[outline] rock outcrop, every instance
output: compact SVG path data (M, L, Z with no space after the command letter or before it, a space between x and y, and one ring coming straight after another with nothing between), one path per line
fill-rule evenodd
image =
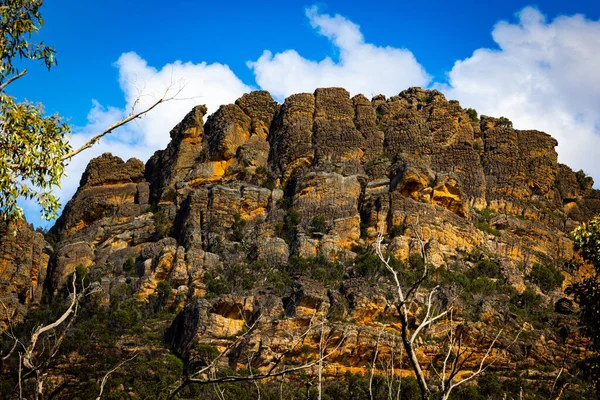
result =
M14 323L21 321L30 307L40 303L43 292L43 285L46 277L49 261L52 254L52 248L41 233L35 232L30 225L23 221L9 224L0 221L0 302L2 302L2 310L0 314L0 329L4 330L6 322Z
M160 282L168 282L173 297L186 298L185 306L167 331L165 339L176 353L194 358L192 342L210 343L222 350L249 324L259 321L244 346L261 350L257 366L267 366L314 317L335 315L338 321L352 321L350 328L329 327L328 335L348 339L341 352L333 357L325 372L334 375L360 371L373 355L370 346L383 328L383 341L390 340L399 327L385 287L374 287L352 274L353 260L372 246L379 232L383 232L385 249L404 263L422 250L433 267L466 273L485 257L497 263L507 283L521 293L525 288L525 277L534 264L559 265L574 254L567 232L600 211L600 194L584 176L557 162L556 141L544 132L515 130L506 118L474 118L455 101L449 101L438 91L412 88L390 98L355 96L340 88L327 88L289 96L280 106L263 90L244 95L233 104L222 106L204 122L206 106L196 106L171 132L171 144L154 154L146 164L134 159L125 161L107 154L91 161L74 196L51 232L58 240L53 250L27 226L20 227L14 240L3 230L0 292L18 308L39 301L44 279L50 292L59 291L78 264L102 279L107 292L126 280L140 301L147 302L157 294ZM508 309L508 298L496 299L477 298L480 321L472 328L483 336L486 323L518 326ZM556 302L555 324L569 317L572 306L559 292L543 293L546 303ZM532 350L533 356L550 363L550 353L558 359L564 358L558 338L548 338L546 345ZM293 271L290 282L276 275L290 264L303 265L298 259L319 263L310 277L300 276L307 271ZM335 289L317 281L337 268L342 268L336 277L343 282ZM224 281L240 293L221 294L214 289ZM305 344L315 351L318 338L310 336ZM433 353L434 349L423 344L421 353Z

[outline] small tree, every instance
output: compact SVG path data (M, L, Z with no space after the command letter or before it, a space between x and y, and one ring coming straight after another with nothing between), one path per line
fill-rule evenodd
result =
M572 233L575 248L586 263L592 266L591 275L579 282L574 283L567 288L567 293L573 294L575 302L580 305L580 323L583 334L589 337L589 348L593 354L582 363L585 372L595 383L597 393L600 397L600 216L596 216L592 220L577 227ZM575 265L579 264L575 259Z

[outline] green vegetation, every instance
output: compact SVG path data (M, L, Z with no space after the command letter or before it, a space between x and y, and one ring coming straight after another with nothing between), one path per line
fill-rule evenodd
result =
M313 218L309 227L308 231L312 234L318 233L321 234L327 234L329 230L324 216L320 215L322 216L317 216Z
M471 123L479 123L478 113L475 109L471 108L466 108L465 111L469 117Z
M377 255L370 253L365 253L357 255L354 261L353 269L356 274L371 281L375 281L387 272L387 271ZM395 259L390 263L394 263L397 261Z
M572 294L575 300L580 306L579 322L582 328L582 332L589 338L589 348L591 355L581 364L581 368L585 375L595 383L597 395L600 398L600 317L600 263L600 216L596 216L592 220L577 227L572 233L575 247L585 262L593 266L592 274L580 282L576 282L569 286L567 293ZM578 261L574 259L572 263L577 265Z
M138 267L136 262L134 258L132 257L128 257L124 263L123 266L123 271L127 277L128 276L137 275L139 271L138 272Z
M340 262L334 261L330 261L320 254L319 256L306 258L295 256L291 257L285 269L290 276L306 276L328 285L340 283L344 275L344 267Z
M498 265L494 262L488 259L484 259L477 262L473 268L468 271L466 275L471 279L476 279L480 277L484 277L494 279L503 278L503 276Z
M561 271L552 266L541 265L537 263L533 265L531 272L526 276L526 279L535 284L544 292L549 292L561 287L564 280L564 276Z
M288 245L293 244L296 239L297 233L298 233L297 226L300 222L300 216L297 210L290 208L287 212L282 222L279 223L276 227L276 234L281 238L285 240Z
M501 118L498 118L496 125L497 128L513 128L513 123L507 118L503 116L499 117Z
M488 224L487 223L475 222L474 225L480 230L486 233L491 234L495 236L501 236L501 232L498 230L492 227Z
M277 185L277 179L273 173L267 168L263 166L256 167L255 175L257 182L252 182L270 190L273 190Z
M491 218L492 220L494 214L493 211L488 208L486 208L479 210L475 209L476 212L487 222L491 221Z
M161 201L175 203L175 202L177 198L177 193L175 189L173 188L166 188L162 195Z
M238 242L242 242L245 234L244 229L246 227L247 223L246 221L242 219L239 213L234 214L234 223L233 223L231 228L233 237L234 240Z
M580 189L585 191L593 185L593 178L587 175L583 170L578 170L575 174Z
M478 220L474 222L474 225L480 230L486 233L491 234L495 236L500 236L501 232L490 225L490 221L493 219L494 213L488 208L480 210L475 210L478 216Z
M360 224L360 238L362 239L366 239L368 236L368 225L365 223L361 221Z
M395 225L390 228L389 234L391 238L399 237L400 236L404 235L405 230L405 226L402 224L398 225Z
M215 298L227 294L238 294L247 293L253 289L258 275L261 271L256 266L260 264L235 264L224 267L219 267L211 269L205 272L204 277L204 282L206 286L206 298Z
M162 238L169 236L172 227L172 223L169 219L164 211L158 210L153 213L153 216L155 232Z
M3 2L0 11L0 27L2 34L0 81L0 118L3 122L2 134L0 138L0 212L5 219L20 219L24 213L17 203L17 198L21 196L36 201L42 209L42 217L49 219L55 218L60 207L58 199L51 190L60 184L61 179L65 174L65 169L71 149L68 139L70 128L58 114L46 116L42 104L26 101L20 102L5 92L11 83L23 77L28 71L22 68L26 61L40 61L48 70L56 64L55 49L42 43L30 42L44 25L40 12L42 1L26 0L13 0L7 3Z

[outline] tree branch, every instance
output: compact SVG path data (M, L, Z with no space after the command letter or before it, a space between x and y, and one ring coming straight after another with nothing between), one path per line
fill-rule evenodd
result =
M108 381L108 377L114 372L126 363L134 359L138 354L136 353L131 357L125 360L124 360L112 369L107 372L104 376L101 382L100 389L99 393L96 399L96 400L100 400L106 383Z
M1 84L0 85L0 92L4 91L5 88L10 84L23 76L27 73L27 70L25 69L18 74L10 78Z
M135 100L131 113L126 117L114 123L101 133L92 138L83 145L77 149L72 151L61 157L61 161L69 160L76 155L96 144L101 138L131 121L141 117L149 112L162 103L175 99L183 89L183 87L178 90L173 96L167 97L168 92L172 88L168 87L162 97L155 102L149 107L139 112L135 113L134 109L138 102L139 98Z

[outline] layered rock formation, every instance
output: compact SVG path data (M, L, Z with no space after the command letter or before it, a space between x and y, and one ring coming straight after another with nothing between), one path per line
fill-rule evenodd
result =
M0 221L0 300L2 309L0 319L0 328L4 329L6 322L10 321L17 322L22 321L30 306L37 304L41 299L49 262L52 252L52 248L41 233L35 232L31 226L22 220L21 222L8 224Z
M508 283L523 292L524 278L533 264L559 265L574 254L567 232L600 211L600 196L591 183L557 161L556 141L544 132L515 130L509 120L486 117L475 119L455 101L447 101L441 92L412 88L390 98L353 96L337 87L289 96L280 106L264 91L252 92L221 108L204 122L206 107L197 105L172 131L169 147L155 153L145 166L135 158L126 162L107 153L89 163L78 190L51 231L58 241L53 251L44 252L43 239L24 229L13 243L3 239L3 263L0 277L18 276L2 288L23 306L39 300L49 254L53 253L46 279L46 288L51 294L59 291L78 264L99 277L108 296L112 287L128 281L141 301L147 301L162 280L171 284L173 297L182 295L187 304L165 336L175 352L184 355L195 340L221 347L260 315L259 327L246 345L261 350L258 366L266 366L315 315L325 316L337 309L338 319L355 323L349 329L327 328L348 338L343 350L330 362L328 374L359 371L372 355L368 348L381 328L393 333L399 326L386 293L352 277L352 262L359 253L369 249L380 231L384 233L386 249L404 262L420 251L417 235L423 239L428 260L436 267L469 270L475 262L466 256L480 251L499 264ZM227 296L207 297L208 275L243 264L278 271L288 265L291 257L319 257L345 266L341 285L334 288L297 276L293 285L276 289L265 281ZM475 329L485 333L485 323L512 324L506 298L491 304L480 298L483 309L492 310ZM529 361L563 356L556 338L549 338L545 345L531 350ZM23 250L18 243L27 243L29 259L7 255ZM560 297L558 292L543 294L548 305ZM124 271L135 263L135 273ZM434 352L423 345L423 353Z

